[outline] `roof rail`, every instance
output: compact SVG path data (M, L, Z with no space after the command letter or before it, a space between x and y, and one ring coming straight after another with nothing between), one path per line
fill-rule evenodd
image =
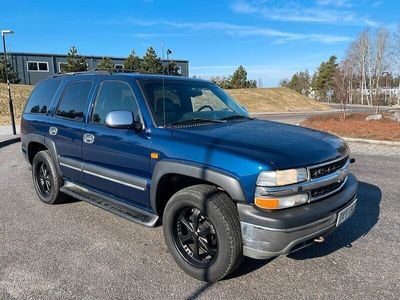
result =
M109 74L111 75L117 73L128 73L143 74L164 75L169 75L164 72L165 73L157 73L144 71L140 71L131 69L124 69L104 68L97 68L90 70L86 71L70 72L58 72L50 77L54 78L62 76L71 75L73 75L71 76L84 74L103 73Z

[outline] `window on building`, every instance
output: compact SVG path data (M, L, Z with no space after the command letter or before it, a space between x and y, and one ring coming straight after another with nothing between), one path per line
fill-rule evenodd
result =
M125 68L124 67L123 64L114 64L114 68L117 70L121 70Z
M50 80L46 80L38 84L33 91L27 102L24 112L27 113L36 113L43 114L47 113L48 109L53 98L57 90L61 83L61 80L51 79Z
M27 67L28 71L35 72L47 72L49 71L48 62L32 61L28 61L27 63Z
M70 119L77 121L83 121L85 114L87 104L88 96L93 82L85 81L79 81L77 82L73 82L69 84L64 93L56 113L57 116Z
M133 91L127 83L118 81L104 81L101 85L97 96L91 120L91 122L96 123L105 124L106 117L109 112L114 111L131 111L134 115L135 120L139 120L140 116L139 109Z

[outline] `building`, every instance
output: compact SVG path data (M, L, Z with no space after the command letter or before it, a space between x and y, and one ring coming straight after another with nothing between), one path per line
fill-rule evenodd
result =
M58 73L61 72L61 65L67 62L67 55L38 53L15 52L9 54L13 68L18 74L22 84L35 85L41 80ZM89 70L95 69L102 58L102 56L84 56ZM187 77L189 76L189 63L185 60L174 60L177 64L181 75ZM126 58L118 57L110 57L115 66L116 69L123 69L123 64ZM167 60L163 60L163 65L167 64Z

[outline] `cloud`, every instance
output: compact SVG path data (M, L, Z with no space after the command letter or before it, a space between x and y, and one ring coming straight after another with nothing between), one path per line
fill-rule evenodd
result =
M182 31L199 31L203 30L212 31L217 31L227 35L238 37L247 37L251 36L266 37L271 37L276 38L275 42L280 44L292 41L300 41L300 40L313 42L328 43L334 43L347 42L353 39L349 37L341 35L321 34L313 33L307 34L277 30L270 28L251 26L234 24L232 23L212 21L204 22L183 22L163 20L151 21L147 21L131 18L127 19L119 19L113 22L122 23L129 23L138 26L144 26L148 27L153 26L160 28L167 28L165 27L182 29ZM144 38L152 35L140 34L136 37Z
M283 21L305 23L315 23L341 25L343 24L348 25L369 26L376 25L377 23L365 17L360 16L352 10L347 10L353 5L349 1L341 0L318 0L315 5L306 7L298 2L283 3L278 5L268 4L263 1L251 0L238 0L231 5L232 11L243 14L249 14L266 19L277 21Z

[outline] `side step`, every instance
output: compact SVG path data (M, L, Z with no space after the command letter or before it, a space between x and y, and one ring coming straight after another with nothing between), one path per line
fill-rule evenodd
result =
M76 184L71 182L65 181L63 186L60 189L60 191L73 197L78 199L89 203L113 213L126 219L133 222L138 223L147 227L154 227L158 219L158 216L144 210L124 203L113 198L88 189Z

